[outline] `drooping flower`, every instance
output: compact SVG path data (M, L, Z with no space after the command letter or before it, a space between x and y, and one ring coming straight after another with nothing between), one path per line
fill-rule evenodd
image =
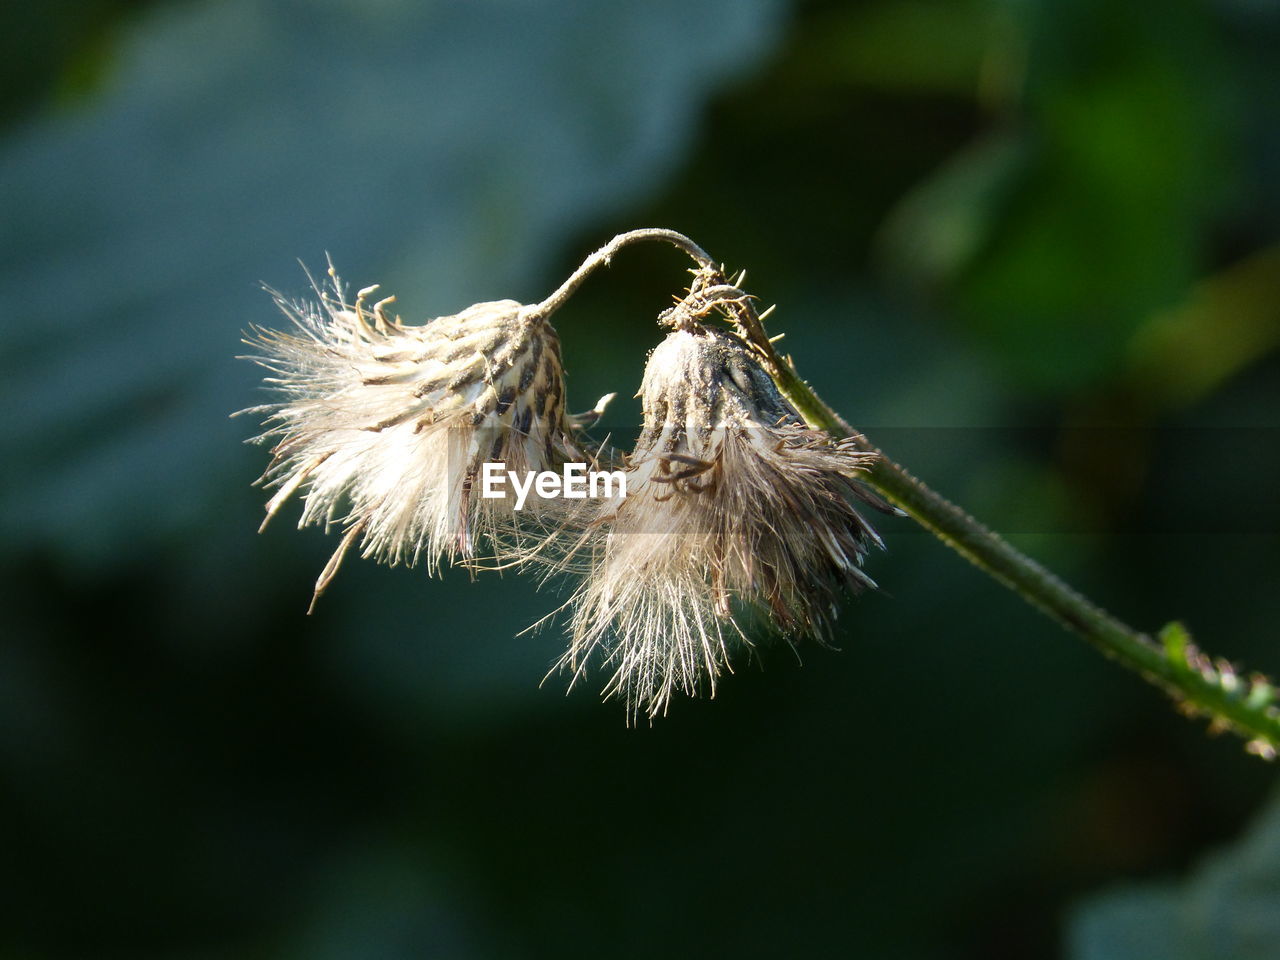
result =
M482 462L500 462L513 472L541 471L582 457L565 406L559 337L542 311L508 300L480 303L420 325L406 325L386 312L390 297L367 308L365 302L377 287L362 289L351 304L331 268L331 282L317 303L276 302L293 322L293 331L255 329L249 343L261 352L251 358L275 374L266 380L283 399L249 411L269 414L258 442L272 442L273 460L260 481L276 491L267 504L263 527L295 493L304 501L299 525L341 526L342 539L315 585L317 599L334 576L346 552L358 542L361 555L392 564L423 562L432 573L444 562L473 558L481 542L500 546L492 535L497 517L512 509L508 500L481 498L477 480Z
M854 506L858 501L889 512L893 509L856 479L877 457L811 429L788 400L783 397L748 345L733 333L701 325L686 316L649 357L642 385L644 425L629 461L626 498L600 504L567 555L589 572L572 598L571 647L559 664L578 678L594 659L612 672L604 693L624 697L633 716L642 712L652 718L665 711L673 692L712 692L736 645L751 646L754 629L763 625L787 638L828 636L841 593L876 586L861 568L868 549L884 543Z

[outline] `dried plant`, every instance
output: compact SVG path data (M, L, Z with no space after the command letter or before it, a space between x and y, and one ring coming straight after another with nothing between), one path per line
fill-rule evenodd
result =
M644 229L620 235L589 257L550 297L535 306L496 300L414 327L386 314L386 299L365 310L369 287L349 304L336 277L317 305L280 302L296 332L256 331L251 341L282 400L252 410L266 413L273 460L261 482L276 489L267 506L268 521L295 492L304 500L300 524L340 525L343 538L315 586L318 597L351 547L386 562L482 565L477 545L485 541L500 564L531 564L584 576L570 599L572 643L560 663L578 678L593 659L612 670L604 693L626 697L630 715L664 713L673 692L713 691L736 645L749 647L764 628L788 638L827 636L841 595L874 585L861 563L880 539L855 508L859 503L908 515L985 572L1174 697L1184 711L1246 738L1250 752L1271 759L1280 747L1280 699L1272 682L1201 653L1181 625L1167 624L1157 639L1126 626L909 474L827 406L776 351L751 298L697 244L672 230ZM611 454L583 442L565 408L559 340L548 319L590 275L628 244L652 240L674 243L697 264L690 291L659 319L672 331L650 356L642 385L644 426L623 474L630 496L586 505L538 501L528 517L516 518L509 500L476 497L476 480L486 462L525 472L548 471L571 459L596 461Z

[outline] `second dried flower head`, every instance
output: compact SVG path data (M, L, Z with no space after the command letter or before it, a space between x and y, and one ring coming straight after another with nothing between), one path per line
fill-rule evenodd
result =
M605 692L624 696L631 710L651 717L664 712L673 693L713 692L735 646L751 646L754 635L773 632L791 640L805 635L821 641L828 636L841 594L876 586L861 568L869 548L883 544L856 504L891 509L857 480L876 456L809 428L791 403L783 397L749 345L735 333L703 324L693 312L676 310L675 329L650 355L642 384L644 426L628 461L628 498L601 505L585 523L569 556L587 560L585 577L572 599L571 645L561 663L577 676L595 658L611 673Z

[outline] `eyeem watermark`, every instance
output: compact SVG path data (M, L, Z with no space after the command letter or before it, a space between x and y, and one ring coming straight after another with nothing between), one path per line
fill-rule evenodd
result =
M481 498L486 499L504 499L508 495L506 488L508 484L515 495L514 511L522 510L531 490L540 498L560 498L573 499L627 497L626 475L621 471L590 471L586 463L565 463L560 471L527 471L522 477L514 471L507 471L504 463L484 462L481 468Z

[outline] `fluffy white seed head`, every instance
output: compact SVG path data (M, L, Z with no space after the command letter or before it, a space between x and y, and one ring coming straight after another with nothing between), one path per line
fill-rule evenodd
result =
M316 596L328 585L347 549L358 543L362 555L393 564L422 562L434 573L442 562L473 558L480 541L489 540L497 516L512 509L507 501L480 498L477 479L483 461L501 462L514 471L550 469L567 459L580 459L565 412L559 339L548 321L536 311L510 300L481 303L414 327L386 314L387 299L368 309L363 301L375 288L364 289L350 304L336 277L317 303L276 302L293 322L292 331L255 330L250 343L261 352L252 358L274 374L266 380L282 397L280 402L253 409L269 414L259 442L272 442L273 459L261 481L276 491L267 504L267 521L296 493L304 502L299 525L340 525L343 539L317 583Z

